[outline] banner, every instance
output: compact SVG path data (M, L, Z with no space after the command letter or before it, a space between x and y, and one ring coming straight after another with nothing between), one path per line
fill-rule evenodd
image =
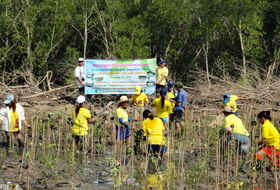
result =
M134 94L135 88L140 85L144 93L149 94L154 93L156 85L156 59L138 59L134 60L85 60L85 94Z

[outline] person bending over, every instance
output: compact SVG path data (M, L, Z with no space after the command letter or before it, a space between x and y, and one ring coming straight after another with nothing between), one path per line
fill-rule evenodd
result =
M164 130L164 126L163 125L162 120L154 116L149 110L145 110L143 113L143 117L146 119L143 123L143 129L145 133L142 135L145 137L147 137L148 141L148 152L153 154L157 153L155 152L162 154L164 159L168 154L167 150L167 146L165 144L165 138L163 134Z
M259 152L257 152L255 156L258 160L263 161L266 156L270 159L270 163L269 170L273 172L275 169L275 164L278 168L280 166L279 159L280 148L279 143L279 138L280 136L278 131L275 127L271 122L272 119L270 115L270 111L262 111L257 116L259 121L262 125L262 130L261 128L262 134L262 139L259 143L258 141L258 146L261 146Z

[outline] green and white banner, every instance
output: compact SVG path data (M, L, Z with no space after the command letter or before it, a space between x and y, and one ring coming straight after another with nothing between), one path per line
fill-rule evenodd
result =
M140 85L144 93L149 94L154 93L156 84L156 59L138 59L134 60L85 60L85 94L134 94L135 88Z

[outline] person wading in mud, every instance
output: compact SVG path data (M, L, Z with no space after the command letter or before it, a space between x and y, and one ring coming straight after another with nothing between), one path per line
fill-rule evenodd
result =
M0 111L0 124L2 124L2 129L5 133L8 145L9 145L10 138L9 137L8 132L10 132L17 138L19 147L24 147L24 144L22 140L22 135L21 137L20 131L22 128L22 123L23 121L24 125L30 128L30 125L28 125L25 119L23 107L20 104L16 103L16 101L13 94L8 94L10 95L7 95L3 106Z
M125 141L129 138L129 130L131 127L128 122L133 122L133 119L128 117L128 111L127 109L130 101L129 100L127 97L128 96L121 96L119 101L117 103L118 107L116 111L116 114L118 119L116 127L116 139L119 140L120 140L120 146L123 146ZM134 127L131 129L135 129Z
M233 114L232 109L231 107L224 107L223 111L225 118L224 126L227 137L226 138L226 143L228 143L232 140L235 140L236 144L236 148L240 148L238 150L241 155L242 155L243 159L245 159L247 155L248 151L249 153L250 143L251 143L248 131L246 130L240 118Z
M256 153L255 157L258 159L258 162L263 161L266 156L270 159L270 164L269 169L272 173L275 169L275 165L280 168L279 152L280 153L279 148L280 150L279 142L279 138L280 136L278 131L275 127L271 122L272 119L270 115L270 111L262 111L257 116L259 121L262 125L262 139L258 144L260 151Z
M225 107L231 107L234 115L236 115L238 118L238 113L237 109L236 100L251 100L248 98L235 96L235 95L224 94L222 103L221 104L221 108L219 109L218 116L220 113L224 108Z
M171 102L168 100L167 99L167 90L165 89L161 89L160 92L160 97L155 99L153 102L152 106L156 106L156 116L160 118L162 121L165 127L165 129L167 129L167 125L169 121L168 112L168 111L171 106Z
M137 86L135 90L135 94L132 95L130 102L132 103L140 109L141 110L135 110L135 116L136 120L134 121L139 120L139 111L140 111L142 115L142 113L144 110L144 103L150 104L149 103L149 101L146 94L142 91L140 86Z
M176 90L178 91L178 95L175 98L175 100L171 100L171 103L175 103L174 112L175 128L178 128L180 131L180 125L182 126L184 125L182 120L183 114L186 108L187 98L187 94L185 90L184 91L182 82L176 82L175 85Z
M75 109L73 111L74 124L72 127L72 131L73 139L75 140L76 146L82 144L85 136L88 135L88 123L92 123L95 119L91 117L90 111L88 109L84 108L86 103L86 100L84 96L80 95L77 99L77 105ZM82 147L79 148L82 149Z
M84 95L85 91L85 73L84 60L83 58L79 58L78 61L79 66L76 67L75 72L75 77L77 78L79 93L80 91L80 95Z
M168 155L167 148L167 146L165 146L166 141L164 135L163 136L164 130L164 126L162 120L154 116L149 110L145 110L143 113L143 117L146 119L143 123L143 129L145 133L144 132L143 136L148 138L148 152L151 153L155 154L156 152L161 154L163 157L164 158Z
M168 69L166 67L166 61L163 59L161 59L160 64L160 66L156 66L156 93L157 95L162 88L166 88L166 79L168 76Z

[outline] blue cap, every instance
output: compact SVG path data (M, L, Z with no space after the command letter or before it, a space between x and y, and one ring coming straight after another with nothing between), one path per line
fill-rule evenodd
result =
M166 63L166 60L165 59L161 59L160 64L165 63Z
M172 81L168 81L167 85L170 86L174 86L174 82Z
M164 88L163 87L160 91L160 95L166 95L167 94L167 90Z
M223 102L226 103L229 101L230 97L230 95L228 94L224 94L224 97Z
M4 104L8 104L12 101L14 100L14 95L12 94L8 94L6 97L6 98L4 102Z

